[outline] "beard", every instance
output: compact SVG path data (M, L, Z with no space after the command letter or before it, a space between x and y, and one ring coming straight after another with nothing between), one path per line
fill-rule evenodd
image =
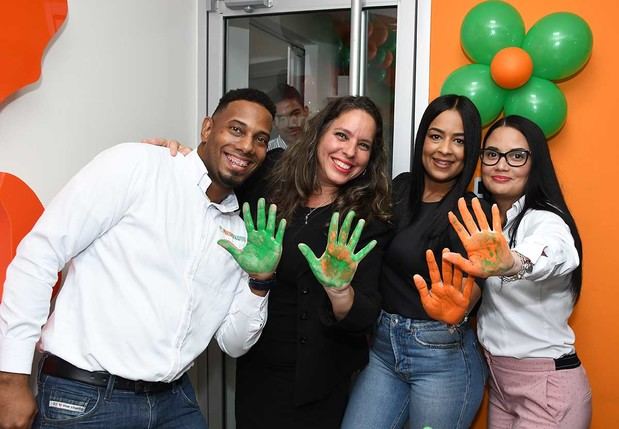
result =
M240 186L253 174L255 170L253 170L247 174L240 175L228 172L226 173L219 172L216 177L212 177L209 173L209 176L213 182L216 182L225 187L229 189L234 189Z

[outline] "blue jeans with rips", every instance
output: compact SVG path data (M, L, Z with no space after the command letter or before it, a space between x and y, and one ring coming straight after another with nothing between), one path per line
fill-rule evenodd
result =
M480 352L475 333L468 324L452 328L441 322L409 319L383 311L379 317L374 342L370 352L369 364L360 374L354 385L341 429L382 429L403 428L408 420L410 429L422 429L427 426L436 429L462 429L469 428L481 403L487 374L486 364Z
M81 428L104 429L179 429L183 428L200 429L208 429L197 403L193 388L186 373L170 390L156 393L137 393L113 388L113 375L107 387L99 387L67 379L55 377L39 373L37 403L39 410L32 429L64 429Z

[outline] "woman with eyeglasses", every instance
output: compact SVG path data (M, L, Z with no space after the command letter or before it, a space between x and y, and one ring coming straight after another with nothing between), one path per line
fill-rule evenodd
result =
M477 224L463 203L458 204L465 227L450 213L450 219L467 250L468 260L455 253L442 256L474 276L487 278L478 315L478 338L484 349L491 374L488 428L526 427L579 429L588 427L591 417L591 391L586 373L575 352L575 336L567 321L581 292L582 274L582 245L575 222L563 197L543 132L531 121L519 116L508 116L494 123L489 129L483 142L481 164L484 197L494 203L492 229L483 213L473 204Z

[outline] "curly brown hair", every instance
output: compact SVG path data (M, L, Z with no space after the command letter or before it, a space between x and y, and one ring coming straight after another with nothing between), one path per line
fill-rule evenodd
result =
M304 204L313 193L321 189L317 177L317 147L322 137L334 120L344 113L353 110L361 110L367 113L374 119L376 130L367 167L364 173L346 183L339 188L334 203L335 208L343 217L349 210L354 210L358 216L367 220L377 219L385 221L390 218L390 181L387 176L387 157L383 134L383 123L381 114L370 98L362 96L348 96L332 100L321 111L308 121L302 138L287 149L269 177L270 198L278 207L278 215L291 220L295 211Z

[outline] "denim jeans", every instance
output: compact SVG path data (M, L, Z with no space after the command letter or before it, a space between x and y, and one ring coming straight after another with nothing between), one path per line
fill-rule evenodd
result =
M178 429L185 428L206 429L207 425L198 406L192 386L186 373L170 390L157 393L136 393L113 388L113 376L107 387L99 387L39 373L37 401L39 412L32 427L33 429L72 428L115 429Z
M368 365L360 374L353 388L342 426L343 429L380 429L403 428L408 420L410 429L421 429L428 426L434 429L450 429L469 428L481 403L487 372L487 367L479 349L475 334L468 324L451 329L443 323L435 321L414 320L382 312L377 323L377 329Z

